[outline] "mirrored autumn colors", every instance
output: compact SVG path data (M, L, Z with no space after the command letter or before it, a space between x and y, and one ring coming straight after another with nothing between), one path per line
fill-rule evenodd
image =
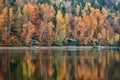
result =
M0 50L0 80L119 80L120 78L120 51L118 50L99 50L95 49L87 50L41 50L33 49L31 50Z

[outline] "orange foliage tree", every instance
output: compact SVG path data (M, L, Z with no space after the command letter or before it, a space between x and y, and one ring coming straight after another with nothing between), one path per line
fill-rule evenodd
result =
M107 43L107 37L111 36L109 35L113 36L112 34L114 33L110 25L108 19L107 21L108 13L108 12L103 6L102 10L95 8L91 7L91 4L90 3L86 3L85 7L82 13L82 16L75 16L74 19L74 26L75 36L76 34L75 38L81 42L86 45L90 42L94 42L93 43L98 40L100 42L104 44L105 42L107 45L108 41Z
M8 41L9 29L8 16L8 8L6 7L2 10L2 14L1 15L3 23L1 27L2 27L2 40L5 42L2 44L7 45L8 45ZM3 17L2 18L2 16L3 16Z
M42 19L40 20L42 20L40 25L39 26L39 40L43 42L40 44L44 45L42 44L47 45L51 45L54 39L53 40L54 36L54 32L53 34L54 30L53 32L54 26L52 20L55 14L55 10L54 10L53 6L49 5L47 3L45 4L41 4L40 7L40 14L42 15Z
M26 45L28 45L30 43L33 33L35 33L36 29L34 25L33 26L32 22L29 21L28 23L24 24L23 29L22 35L25 41Z

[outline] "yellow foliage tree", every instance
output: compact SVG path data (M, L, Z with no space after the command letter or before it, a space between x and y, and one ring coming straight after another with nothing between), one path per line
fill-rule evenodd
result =
M114 42L118 42L120 38L119 34L115 34L114 37Z
M66 13L64 17L65 25L67 27L65 27L63 32L66 36L65 40L68 40L68 38L72 38L73 37L69 34L73 34L73 32L72 27L74 26L70 26L75 23L73 21L72 23L70 22L74 19L73 18L72 14L68 13ZM66 30L65 31L65 29L66 29Z
M12 19L13 13L13 8L9 8L9 15L10 21Z
M65 20L60 10L58 10L56 17L57 22L56 35L58 41L63 41L65 39L66 35L66 25ZM67 19L67 14L66 17Z
M106 17L107 19L108 13L108 11L103 7L101 12L105 19Z
M18 12L17 13L19 18L22 17L22 12L21 14L22 11L20 7L18 7Z
M114 42L112 41L114 41L113 38L107 37L107 40L109 45L113 45Z
M60 24L64 24L64 21L63 16L60 10L58 10L56 17L57 22Z
M98 39L100 40L102 37L101 33L98 33L97 38Z
M24 5L23 10L23 15L26 16L27 16L27 12L28 14L27 9L27 5L28 4Z
M36 6L31 4L31 3L27 3L29 4L24 5L23 10L24 17L29 19L33 21L37 20L39 17L39 8Z

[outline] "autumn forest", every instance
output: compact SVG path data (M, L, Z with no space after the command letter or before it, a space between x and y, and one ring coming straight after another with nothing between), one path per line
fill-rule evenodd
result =
M0 0L0 46L29 46L33 45L46 46L69 46L72 42L72 45L83 46L95 46L99 45L108 46L119 46L120 44L120 1L118 0Z

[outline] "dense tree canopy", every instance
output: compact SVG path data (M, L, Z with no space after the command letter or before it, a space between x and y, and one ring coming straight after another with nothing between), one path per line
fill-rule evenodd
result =
M37 44L42 46L61 45L68 45L68 40L77 41L78 44L81 45L120 45L120 8L119 10L120 2L119 0L4 0L0 0L0 45L3 46L30 46L33 41L37 42Z

